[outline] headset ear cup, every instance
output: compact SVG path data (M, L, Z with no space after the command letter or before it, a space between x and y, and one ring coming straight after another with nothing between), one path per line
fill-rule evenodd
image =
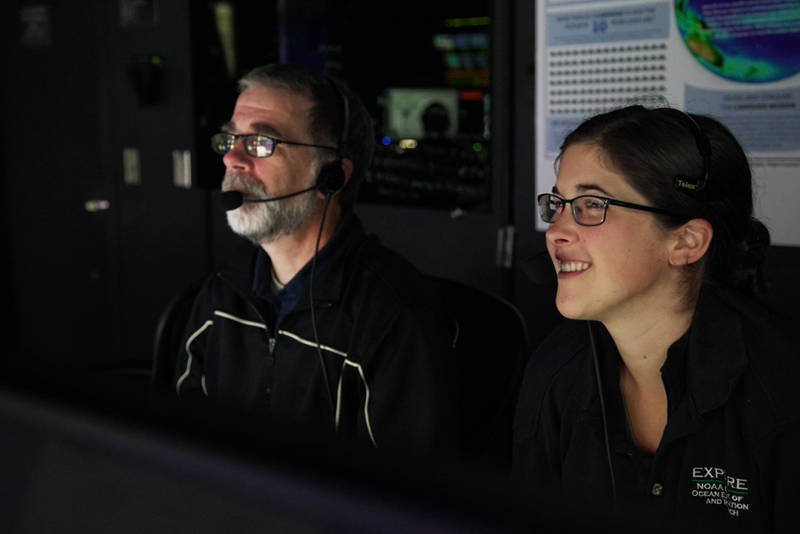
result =
M345 180L344 172L341 165L341 160L327 163L322 166L318 175L317 182L317 189L326 195L332 195L338 191L344 184Z

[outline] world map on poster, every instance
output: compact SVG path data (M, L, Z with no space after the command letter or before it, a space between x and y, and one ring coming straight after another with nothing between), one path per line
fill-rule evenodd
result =
M674 0L676 21L682 40L696 60L711 72L731 81L750 83L758 83L778 81L794 75L800 71L800 3L796 0Z

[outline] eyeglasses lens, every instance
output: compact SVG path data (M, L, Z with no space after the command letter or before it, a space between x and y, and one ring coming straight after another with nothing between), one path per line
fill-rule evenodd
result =
M266 136L258 135L255 134L243 136L244 147L246 152L252 157L261 158L268 157L272 155L275 143L272 139ZM233 149L237 139L236 135L225 133L219 133L212 136L211 141L212 150L218 154L223 155Z
M263 158L272 155L274 144L272 139L268 137L260 135L250 135L245 138L245 148L248 154L257 158Z
M592 226L601 224L604 220L606 203L604 199L588 196L584 196L573 200L573 212L578 223L583 225Z
M562 207L562 201L553 195L545 194L539 196L539 208L540 216L544 222L553 222L557 217Z
M573 216L577 223L586 226L595 226L603 223L605 218L605 213L607 202L605 199L591 196L580 196L570 201L565 201L555 195L549 194L542 194L538 198L540 216L543 221L549 223L553 223L560 217L563 212L567 202L571 204Z
M211 136L211 146L213 151L221 155L226 153L233 148L235 142L235 138L229 134L219 133Z

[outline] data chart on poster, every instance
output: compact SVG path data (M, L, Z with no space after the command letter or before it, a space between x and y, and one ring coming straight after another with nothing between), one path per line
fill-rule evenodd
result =
M757 215L767 223L776 244L800 246L800 213L788 204L800 194L800 3L795 0L589 0L552 0L537 2L536 71L536 192L550 191L555 180L553 164L565 135L589 116L633 103L651 106L669 106L714 117L725 123L744 146L754 171ZM544 231L547 225L537 221L537 230Z

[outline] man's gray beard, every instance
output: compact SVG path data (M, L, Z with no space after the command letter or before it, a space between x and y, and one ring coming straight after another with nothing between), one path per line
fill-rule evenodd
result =
M255 203L245 203L238 208L227 212L227 220L230 227L235 233L248 239L257 245L270 243L282 236L290 235L297 231L301 225L312 217L316 208L316 189L295 197L274 201ZM236 173L227 173L221 189L225 190L234 189L241 191L245 197L266 198L270 196L264 186L255 179Z

